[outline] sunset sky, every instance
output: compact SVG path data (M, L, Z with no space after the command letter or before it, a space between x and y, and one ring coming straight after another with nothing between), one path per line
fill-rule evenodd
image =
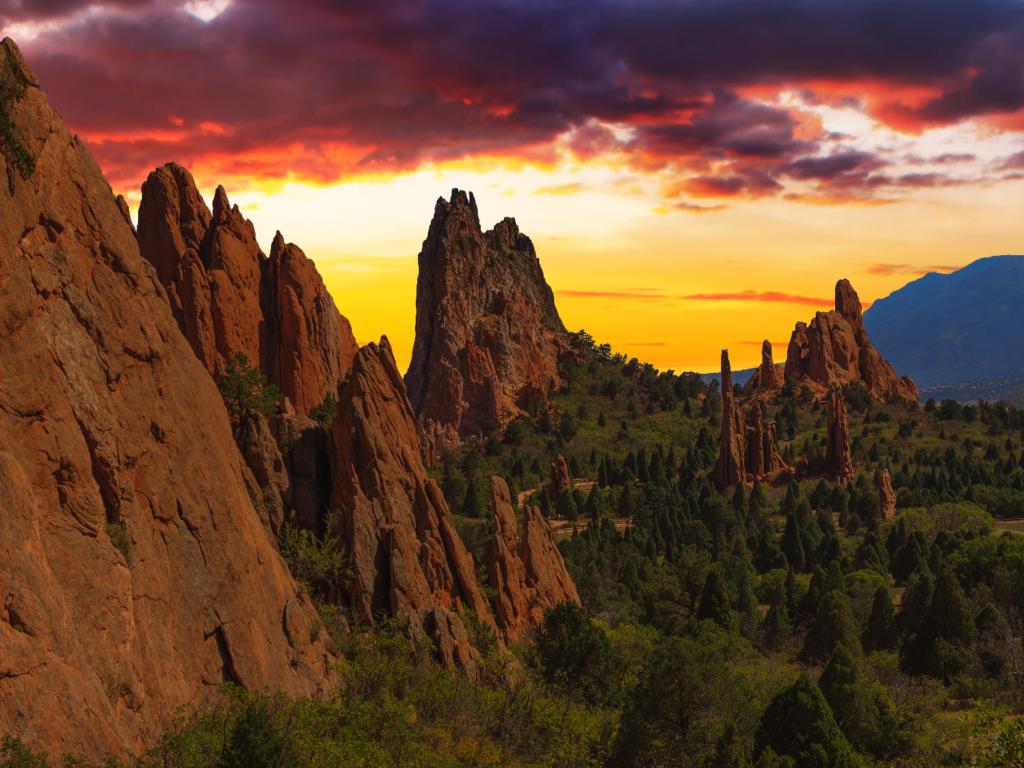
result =
M781 361L793 322L830 307L835 279L847 276L868 303L928 270L948 271L984 255L1024 251L1024 0L453 0L374 2L235 0L0 0L0 34L16 39L52 102L97 157L113 187L135 205L147 171L172 159L191 169L209 201L218 182L254 223L265 250L277 228L312 256L361 342L388 334L403 367L412 347L416 260L437 197L458 186L475 192L485 226L512 215L533 239L565 323L662 368L714 370L721 347L731 348L734 368L756 364L762 337L774 341Z

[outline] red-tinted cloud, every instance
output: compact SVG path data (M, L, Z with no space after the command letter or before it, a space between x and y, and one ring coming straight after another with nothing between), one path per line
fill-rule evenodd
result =
M48 22L37 38L21 42L55 105L94 150L116 187L136 186L152 166L173 159L235 178L294 176L324 182L359 173L403 171L427 162L502 155L552 161L556 142L583 160L607 155L639 169L657 169L677 179L674 203L693 206L688 197L757 197L775 195L855 200L897 194L901 190L959 182L939 174L901 174L839 136L825 134L812 115L775 99L781 90L799 91L807 103L853 104L904 130L977 118L1010 120L1024 109L1021 56L1024 49L1024 4L1017 0L767 0L561 0L389 0L235 0L209 23L183 11L183 0L0 0L0 25Z
M884 276L897 275L908 275L919 277L931 272L949 273L958 270L962 265L919 265L900 263L877 262L868 266L865 271L871 274Z
M697 293L680 297L687 300L760 302L798 304L820 307L832 306L833 299L809 297L774 291L762 291L746 290L738 292L716 293Z

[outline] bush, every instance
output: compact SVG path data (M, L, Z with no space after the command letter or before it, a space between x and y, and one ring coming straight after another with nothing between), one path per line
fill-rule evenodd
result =
M221 393L230 415L235 419L259 413L265 415L272 414L281 398L281 394L277 387L270 385L258 367L250 364L246 354L239 352L232 358L219 378L218 383Z

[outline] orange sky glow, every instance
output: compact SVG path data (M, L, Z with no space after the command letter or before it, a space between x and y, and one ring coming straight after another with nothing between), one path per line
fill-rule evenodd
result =
M810 0L778 14L758 0L566 0L562 3L448 0L358 4L268 0L57 0L45 3L0 3L0 34L15 37L57 108L94 154L112 185L137 208L141 183L152 168L171 160L190 168L208 201L219 183L252 222L265 250L277 229L312 257L362 343L387 334L402 365L413 343L417 258L436 200L455 187L474 191L485 227L511 215L533 240L565 324L663 369L711 371L726 346L737 369L758 363L761 338L773 340L780 361L794 323L830 307L835 280L848 277L866 305L930 270L947 272L987 255L1024 252L1019 216L1024 193L1024 4L1017 0Z

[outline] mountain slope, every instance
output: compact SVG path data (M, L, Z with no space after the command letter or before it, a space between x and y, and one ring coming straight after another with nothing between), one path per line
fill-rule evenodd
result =
M951 274L928 274L874 303L864 315L865 324L877 348L900 372L910 376L923 386L1003 378L1024 375L1024 324L1021 313L1024 302L1024 257L1005 255L981 259Z

